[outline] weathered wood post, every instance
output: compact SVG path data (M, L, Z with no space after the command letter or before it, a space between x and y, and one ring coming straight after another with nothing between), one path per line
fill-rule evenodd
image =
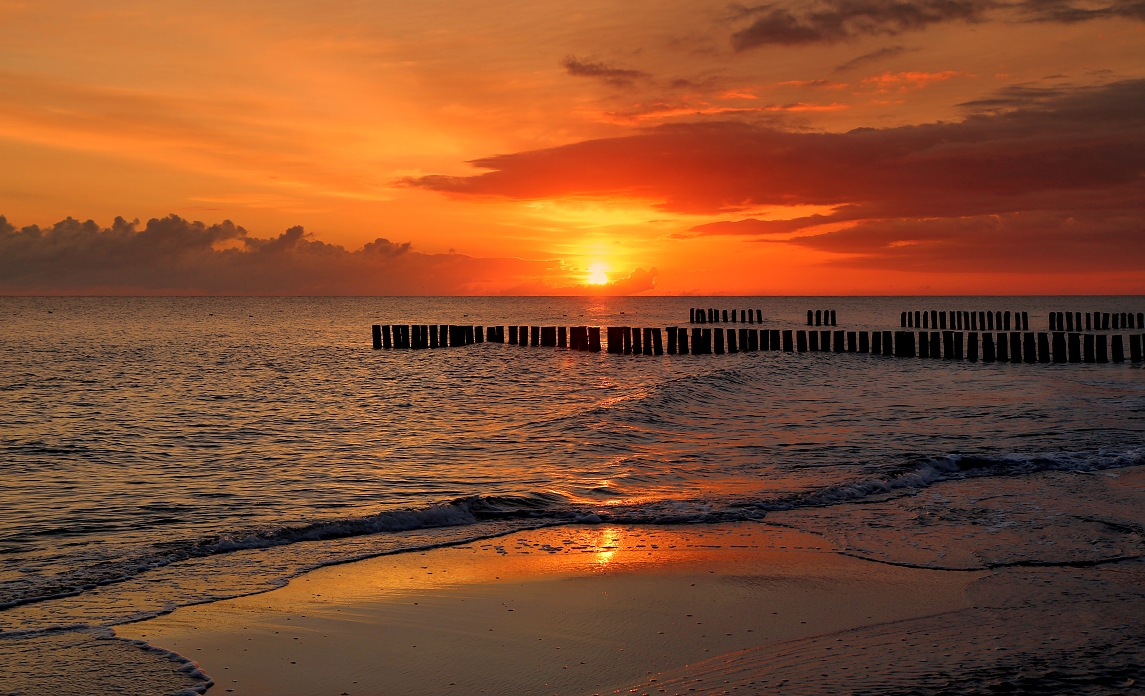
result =
M677 327L667 327L667 347L669 356L677 354Z
M1085 363L1096 363L1095 334L1085 334L1083 339L1084 351L1084 355L1083 359Z
M1067 333L1067 351L1068 355L1067 360L1070 363L1078 363L1082 362L1081 340L1081 334L1075 333Z
M728 310L724 309L726 310L722 310L722 322L727 324L729 320L728 315Z
M613 327L611 326L606 328L607 345L607 353L612 354L621 354L623 351L624 340L622 327Z
M372 325L372 347L374 350L378 350L382 349L382 344L381 325Z
M1131 361L1135 363L1141 362L1143 357L1142 350L1142 336L1139 334L1131 334L1129 338Z
M1023 335L1023 362L1028 363L1037 363L1037 351L1034 332L1025 332Z
M715 354L724 354L725 352L724 340L725 334L723 328L718 328L713 330L713 346Z
M1110 326L1110 313L1102 313L1102 325L1100 330L1109 330Z
M390 349L393 347L390 330L390 325L383 325L381 328L382 348L386 349Z
M589 349L592 352L601 352L601 336L600 327L588 327Z
M968 341L967 344L967 352L966 359L970 362L977 362L979 358L979 332L973 331L967 334Z
M983 349L982 354L983 362L996 362L996 351L993 333L984 333L982 337L983 341Z
M942 336L941 332L935 331L930 333L930 349L932 358L942 358Z
M893 356L893 333L889 330L881 331L881 354L885 356Z
M871 355L881 355L883 351L883 333L880 331L871 332Z
M831 309L830 313L831 319L831 326L837 326L836 315L836 311Z
M687 329L685 328L678 328L678 340L677 344L678 354L683 355L689 352Z
M727 352L730 354L734 354L739 352L737 341L737 333L735 329L727 329Z
M747 352L751 350L748 338L748 329L741 328L738 332L738 341L741 351Z
M629 356L632 352L632 340L630 327L620 327L622 343L622 353Z
M821 325L822 315L821 310L815 310L814 314L815 326ZM813 326L812 318L813 320L812 310L808 309L807 312L807 326Z
M845 331L832 331L832 347L834 352L838 353L845 352L846 349L845 344Z
M509 328L509 342L512 346L518 344L518 326L512 325Z
M1137 329L1145 329L1145 313L1139 312L1136 316L1137 321L1136 326Z
M1066 331L1070 332L1074 331L1074 320L1073 313L1071 312L1065 314L1066 324ZM1080 325L1078 329L1080 332Z
M997 362L1003 363L1010 362L1009 353L1009 346L1008 335L1000 330L997 334L997 342L996 346L997 356Z
M866 331L861 331L858 335L858 352L866 354L870 352L870 334Z
M1029 331L1029 321L1028 312L1021 312L1022 324L1022 331Z
M766 330L760 329L760 342L765 345L764 350L772 350L777 351L781 350L781 330Z
M1109 358L1108 349L1108 338L1106 334L1097 334L1095 338L1095 351L1096 363L1107 363Z
M1060 330L1051 334L1051 358L1054 363L1066 363L1068 360L1068 356L1066 344L1066 334Z
M858 343L857 332L846 332L847 344L847 352L859 352Z
M792 330L782 330L782 342L783 350L787 352L793 352L794 348L793 345L792 334Z
M1048 363L1051 361L1050 354L1050 349L1049 334L1044 332L1040 332L1037 337L1038 343L1037 350L1039 363Z
M808 339L808 350L814 352L820 350L819 340L820 340L820 331L807 331ZM828 335L828 347L829 345L829 333Z
M694 355L700 355L704 353L702 345L702 330L698 328L694 328L691 332L691 353Z
M900 324L903 328L907 327L907 312L903 311L900 316Z
M762 310L757 308L756 313L757 323L763 324L762 315Z
M632 355L643 355L642 336L641 329L635 327L631 329L632 343L631 341L632 349Z
M661 356L664 354L661 329L657 328L650 329L652 341L653 355L657 356Z
M745 310L747 318L748 324L754 324L755 320L754 311L750 310Z
M808 339L806 331L801 330L796 333L797 343L797 348L798 352L806 352L808 349Z
M541 332L541 347L557 347L557 327L553 326L549 327L542 327Z
M713 344L712 335L713 330L709 328L704 328L701 334L702 340L703 354L711 355L713 351L712 348Z
M557 327L557 347L562 348L567 348L567 332L566 327L562 326Z
M918 331L919 349L919 358L927 358L931 357L931 350L929 337L929 333L925 331Z
M689 318L689 323L695 323L695 308L690 308L689 313L690 311Z
M954 353L954 336L953 331L947 330L941 332L943 344L943 356L947 359L953 359Z
M947 311L943 311L938 314L939 323L938 328L943 331L947 330L947 321L948 315Z
M439 348L439 341L438 343L439 334L438 329L436 325L429 327L429 348L434 349Z
M1116 363L1120 363L1124 362L1124 346L1122 334L1117 334L1112 337L1112 362Z
M474 336L476 343L483 343L484 339L485 333L482 326L474 326Z
M1022 363L1022 353L1021 332L1010 332L1010 361L1013 363Z
M533 347L540 347L540 331L541 327L537 326L530 326L530 345Z

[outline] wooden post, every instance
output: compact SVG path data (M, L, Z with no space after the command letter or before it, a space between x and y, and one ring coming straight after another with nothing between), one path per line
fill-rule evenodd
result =
M730 354L738 353L737 334L735 329L727 329L727 352Z
M814 315L815 323L813 324L817 326L821 324L822 314L821 310L815 310ZM812 317L812 310L808 309L807 312L807 326L813 326Z
M762 310L758 309L756 311L757 323L763 324L762 317Z
M977 362L979 357L979 332L973 331L966 336L968 337L966 359L970 362Z
M1092 330L1092 314L1089 312L1085 312L1085 330L1088 331Z
M372 325L372 347L374 350L378 350L382 348L381 325Z
M1100 330L1109 330L1110 326L1110 313L1102 313L1102 324Z
M601 352L601 342L600 327L588 327L589 349L592 352Z
M905 328L907 325L907 312L903 311L900 316L900 321L901 327Z
M1111 316L1112 316L1112 323L1111 328L1116 331L1120 329L1120 325L1121 313L1114 312Z
M1067 333L1067 361L1070 363L1078 363L1082 362L1081 340L1081 335L1077 333Z
M919 347L919 358L927 358L931 357L931 350L930 346L929 333L925 331L918 331Z
M1023 362L1028 363L1037 363L1037 349L1034 332L1025 332L1023 335Z
M1007 334L1003 332L997 332L997 339L996 347L997 357L997 362L1003 363L1010 362L1009 353L1009 343Z
M652 340L652 354L656 356L661 356L664 354L661 329L657 328L649 329Z
M666 327L667 334L668 354L673 355L677 354L677 327Z
M745 310L747 315L747 320L749 324L754 324L755 320L754 311L750 310Z
M728 315L728 310L724 309L726 310L722 310L722 322L727 324L729 320Z
M689 317L689 323L695 323L695 308L692 308L688 311L690 312Z
M1029 321L1028 312L1021 312L1022 326L1022 331L1029 331Z
M889 330L881 331L881 354L885 356L894 356L893 347L893 333Z
M485 334L482 326L474 326L474 335L476 343L483 343Z
M749 339L751 350L755 351L762 350L767 350L769 345L773 345L775 350L779 350L779 340L771 341L771 334L778 334L778 331L769 331L764 329L756 330L753 329L749 331Z
M837 353L846 352L845 339L845 331L833 331L832 343L833 351Z
M1022 363L1022 345L1020 332L1015 332L1009 333L1010 343L1009 349L1010 355L1010 361L1013 363Z
M1141 362L1143 357L1142 348L1142 336L1139 334L1131 334L1129 338L1130 348L1130 353L1132 362L1137 363Z
M954 335L953 331L948 330L946 331L942 331L943 349L943 356L947 359L953 359L954 353Z
M836 315L836 311L831 309L830 313L831 321L831 326L837 326Z
M820 337L820 331L808 331L808 350L814 352L819 351L820 347L819 343ZM828 335L828 347L829 345L829 333Z
M731 322L733 323L737 323L737 310L732 308L731 313Z
M429 348L434 349L439 348L439 340L438 342L439 334L438 327L435 325L429 327Z
M883 344L882 340L883 336L883 332L879 331L875 331L871 333L871 354L876 355L881 355L883 351Z
M1084 347L1084 355L1083 359L1085 363L1096 363L1095 334L1085 334L1083 339Z
M870 353L870 334L866 331L859 332L858 348L858 352L863 353Z
M724 341L725 333L723 328L718 328L713 331L714 354L724 354L725 350Z
M808 349L808 343L807 332L800 330L796 334L798 352L806 352Z
M691 332L691 351L693 355L699 355L703 354L702 345L702 330L698 328L693 328Z
M557 347L562 348L567 348L567 332L566 327L562 326L557 327Z
M509 326L509 343L513 345L518 344L518 326L512 325L514 326Z
M629 356L632 352L632 339L630 327L621 327L622 349L622 353Z
M738 343L742 351L746 352L751 350L748 338L748 329L740 328L738 334Z
M939 312L939 324L938 328L943 331L947 329L947 319L948 315L946 311Z
M1136 329L1145 329L1145 313L1139 312L1136 316L1137 321L1136 322Z
M542 327L541 332L541 347L557 347L557 327L552 326L550 327Z
M1124 362L1124 348L1123 337L1121 334L1117 334L1112 337L1112 362L1116 363L1120 363Z
M678 340L677 344L678 354L684 355L689 353L687 329L683 328L678 328Z
M993 333L983 333L983 350L982 352L983 362L996 362L996 351Z
M623 350L624 339L621 327L610 327L606 328L607 346L607 352L610 354L621 354Z
M777 351L781 350L781 330L764 330L760 329L760 342L765 346L763 350L772 350Z
M1037 338L1037 355L1039 363L1050 363L1050 349L1049 334L1043 332L1039 332Z
M858 352L858 347L857 332L846 332L847 344L847 352ZM837 335L843 332L836 332Z
M712 354L712 346L713 344L712 337L713 329L703 329L702 334L703 353L708 355Z
M1097 334L1095 338L1096 363L1107 363L1109 360L1108 345L1108 339L1106 334Z
M381 327L381 331L382 347L385 349L391 349L392 347L390 328L390 325L385 325Z
M941 332L935 331L930 333L930 349L932 358L941 358L943 346Z
M631 328L632 340L632 355L643 355L642 335L641 328Z
M1061 331L1051 333L1051 358L1053 363L1066 363L1068 360L1068 356L1066 344L1066 334Z

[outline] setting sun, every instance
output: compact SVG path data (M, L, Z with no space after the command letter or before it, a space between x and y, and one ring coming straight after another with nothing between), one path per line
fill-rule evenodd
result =
M587 279L587 283L593 285L604 285L609 282L609 278L606 272L607 268L600 264L595 264L589 267L589 274Z

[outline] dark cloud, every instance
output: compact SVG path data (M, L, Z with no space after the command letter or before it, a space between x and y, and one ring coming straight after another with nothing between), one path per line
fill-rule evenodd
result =
M1047 92L1011 90L994 97L986 111L969 114L964 120L880 129L865 128L843 133L792 132L734 122L710 122L661 126L632 136L587 141L550 149L490 157L472 163L489 171L466 177L429 176L405 183L455 195L532 199L570 197L641 198L673 213L712 214L770 206L814 205L834 208L835 212L782 221L747 220L697 226L697 234L785 234L829 223L850 223L853 230L797 242L818 248L880 230L937 229L935 220L964 221L941 228L956 231L968 226L1035 234L1025 221L1047 220L1038 252L1015 260L1051 255L1066 260L1074 253L1072 240L1054 238L1073 228L1081 235L1096 234L1108 222L1110 239L1119 239L1125 258L1139 259L1145 239L1145 80L1131 80L1095 87ZM984 257L1012 251L1007 243L966 245ZM882 254L878 244L853 253ZM912 259L907 250L894 252L895 258ZM996 216L1009 216L1000 228ZM1071 220L1089 221L1071 228Z
M865 36L892 36L923 29L931 25L958 21L975 22L985 20L991 13L1023 21L1071 23L1110 18L1145 20L1145 3L1141 0L1115 0L1103 3L1084 0L817 0L807 3L786 5L773 3L752 7L739 7L738 17L749 18L750 24L731 35L733 50L740 51L768 45L784 46L839 42ZM883 56L877 51L869 55L873 60ZM860 56L858 65L863 64L865 56ZM855 67L849 63L839 69Z
M595 78L615 87L626 88L634 86L637 81L646 80L652 77L647 73L636 70L613 67L601 62L592 62L582 61L573 56L568 56L560 62L568 74L573 76Z
M845 72L877 62L881 60L891 58L902 54L908 51L904 46L898 45L882 48L856 57L834 68L836 72Z
M750 25L734 33L731 38L732 47L738 51L769 45L797 45L817 43L833 43L866 35L896 35L906 31L922 29L931 24L955 21L978 21L987 9L995 4L990 0L821 0L802 6L796 12L786 7L771 4L745 9L744 13L753 18Z
M65 293L148 294L436 295L481 293L563 272L558 262L500 258L478 258L456 254L425 254L412 250L410 243L394 243L380 237L355 252L313 239L300 227L292 227L277 237L262 239L249 236L246 230L228 221L210 226L173 216L149 220L141 231L136 223L119 218L108 228L69 218L43 230L36 225L17 229L0 215L0 292L12 294Z

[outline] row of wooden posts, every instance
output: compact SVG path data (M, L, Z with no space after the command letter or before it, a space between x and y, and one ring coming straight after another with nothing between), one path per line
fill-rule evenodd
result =
M930 311L903 311L900 316L900 326L904 328L925 328L941 330L988 331L1011 331L1011 317L1013 317L1013 331L1029 331L1029 317L1027 312L997 311Z
M1125 362L1125 336L1070 332L965 332L953 330L925 331L858 331L826 330L820 331L732 328L686 328L606 327L607 353L657 356L667 354L717 354L758 351L862 353L898 357L1022 363L1092 363ZM601 352L601 327L408 325L373 325L373 348L404 349L440 348L486 342ZM1128 342L1131 362L1142 362L1143 335L1130 334Z
M1139 312L1135 315L1131 312L1110 313L1094 312L1049 312L1049 330L1070 332L1119 330L1136 328L1145 329L1145 313ZM1084 316L1084 329L1082 329L1083 323Z
M712 308L691 308L689 316L689 323L732 323L763 324L762 309L739 309L723 310Z
M807 312L807 326L823 326L821 325L837 326L835 310L809 310Z

